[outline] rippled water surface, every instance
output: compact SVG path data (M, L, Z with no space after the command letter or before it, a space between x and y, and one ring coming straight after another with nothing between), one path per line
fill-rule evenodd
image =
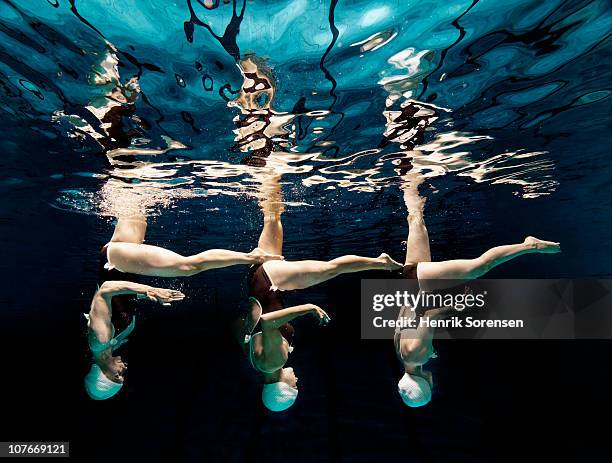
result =
M267 122L284 134L287 143L271 142L270 150L285 150L286 178L295 188L289 200L308 203L348 197L339 189L371 196L382 190L389 195L397 181L396 161L416 146L421 154L417 166L432 177L458 178L462 187L510 185L506 192L526 200L556 193L569 165L585 161L584 154L555 150L555 138L563 137L565 146L585 132L603 130L609 103L609 36L612 19L607 1L575 2L434 2L236 2L190 1L182 2L17 2L4 2L1 11L2 47L0 51L1 107L5 126L11 129L3 141L4 151L16 150L23 136L49 148L28 157L30 162L47 164L44 175L59 192L51 204L74 211L104 212L113 206L95 198L108 176L132 182L164 204L195 197L248 194L252 167L241 164L250 148L237 145L233 120L239 113L233 104L243 80L237 61L251 53L262 59L271 68L276 89ZM130 108L121 113L123 138L104 144L103 116L109 103ZM132 150L144 150L142 156L126 161L132 169L118 161L109 169L99 153L121 148L127 158ZM393 125L389 115L417 102L426 103L426 116L408 115ZM31 181L20 171L2 173L5 187ZM423 133L409 133L419 122L428 126ZM73 176L90 177L87 182Z
M288 204L336 207L338 222L354 221L351 204L359 204L360 218L371 225L379 216L382 199L397 194L403 161L431 178L432 195L452 189L460 193L499 189L498 201L520 198L524 204L559 194L559 184L598 164L605 152L610 102L609 38L612 18L609 1L521 1L501 2L487 1L403 2L221 1L41 1L5 1L0 8L0 107L5 133L1 142L6 162L1 181L3 189L19 188L33 182L51 192L50 205L71 212L114 214L121 208L116 199L126 190L146 198L149 212L160 215L169 205L188 211L194 201L221 195L242 199L253 193L252 177L263 164L256 162L262 151L272 152L283 170ZM247 116L237 101L244 79L240 61L250 55L268 70L275 94L258 114ZM245 135L238 120L253 117L252 129Z
M242 230L237 244L251 245L258 231L258 174L271 167L281 173L288 220L298 230L300 242L321 245L313 250L293 246L296 255L325 258L359 250L379 252L385 238L396 244L405 239L405 212L399 189L410 171L427 178L420 191L428 198L426 216L434 246L439 246L437 258L473 254L484 246L540 233L568 243L570 266L556 272L603 274L607 251L600 264L585 261L595 249L582 249L581 230L586 220L607 237L612 237L599 212L610 205L609 173L610 33L612 18L609 1L365 1L120 1L4 1L0 7L0 101L3 165L0 181L6 205L37 197L37 216L49 210L109 217L143 208L166 230L158 238L165 246L173 239L171 229L207 222L209 234L197 233L197 247L229 246L217 240L230 230ZM289 244L298 238L294 231L286 237Z

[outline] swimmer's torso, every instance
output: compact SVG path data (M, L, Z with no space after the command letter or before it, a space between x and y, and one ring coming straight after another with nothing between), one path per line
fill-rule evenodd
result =
M435 357L435 352L432 341L433 335L433 331L422 331L422 328L418 330L415 328L404 328L402 329L397 329L394 335L394 343L397 356L404 363L415 365L422 365L428 362L430 358ZM403 306L398 315L398 319L403 318L414 319L417 313L407 306Z

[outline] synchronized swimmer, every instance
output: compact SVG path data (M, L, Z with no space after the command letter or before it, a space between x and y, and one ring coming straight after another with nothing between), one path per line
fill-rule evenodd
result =
M207 250L191 256L184 256L160 247L144 244L147 221L141 210L119 216L111 240L101 248L98 284L87 318L88 345L93 356L91 368L85 379L85 388L90 397L97 400L107 399L120 392L128 365L114 352L126 342L135 325L133 296L154 301L166 306L182 300L186 295L179 291L139 284L138 275L170 278L191 276L205 271L236 265L250 265L247 277L249 296L246 313L236 324L236 335L253 367L263 377L262 402L270 411L282 411L292 406L298 396L297 378L292 368L285 366L293 349L292 341L294 330L291 321L305 315L312 315L323 326L331 319L323 309L313 304L285 307L280 292L308 288L343 274L371 270L386 270L401 278L414 280L424 292L455 286L457 280L470 280L480 277L497 265L526 253L554 253L560 251L559 244L528 237L521 243L495 247L474 259L432 262L427 231L423 218L424 201L417 193L423 177L401 167L405 203L409 213L407 249L404 265L384 253L376 257L346 255L328 261L308 260L290 262L283 259L283 232L281 217L284 207L280 184L281 176L273 167L283 163L284 132L273 125L272 120L286 121L271 109L275 88L270 70L256 57L248 56L238 64L245 79L235 105L239 106L245 119L237 119L240 150L251 153L242 163L259 168L253 176L260 185L259 201L263 216L263 226L257 247L247 253L222 249ZM407 305L400 310L394 342L398 357L403 365L404 373L398 384L399 393L406 406L415 407L424 405L431 400L433 382L431 373L422 368L435 355L432 344L434 329L444 323L451 307L442 307L425 311L413 310ZM118 146L105 144L108 135L98 137L108 154ZM109 133L122 130L110 121ZM425 129L421 123L416 131Z
M135 325L135 319L131 296L148 299L166 305L184 299L184 294L178 291L138 284L138 276L171 277L188 277L208 270L238 265L260 264L270 260L280 260L283 256L270 254L258 248L248 253L219 249L208 250L191 256L184 256L160 247L143 244L147 225L144 214L118 219L113 236L109 242L103 246L99 254L100 260L98 278L98 288L92 300L90 311L86 314L88 330L88 343L93 356L93 363L85 379L85 388L90 397L97 400L107 399L118 393L123 384L127 366L120 356L115 356L113 352L126 342Z
M532 253L543 253L547 254L560 252L559 243L528 237L521 243L499 246L490 249L477 258L432 262L428 232L423 217L425 201L419 194L419 187L424 178L417 173L404 174L402 185L405 203L408 213L407 221L409 229L405 262L403 272L404 278L413 280L418 284L420 291L436 291L456 286L459 282L472 280L481 277L496 266L522 255ZM398 392L406 406L413 407L420 407L430 402L432 396L433 380L431 372L423 368L428 361L436 356L432 343L435 329L434 321L441 321L456 310L452 305L433 309L415 310L405 305L400 311L399 318L416 318L429 319L432 323L417 323L416 328L397 326L394 338L394 343L397 355L403 366L404 373L398 383Z

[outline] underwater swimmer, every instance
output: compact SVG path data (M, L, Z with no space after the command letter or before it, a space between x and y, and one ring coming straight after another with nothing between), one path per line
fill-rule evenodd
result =
M328 262L311 260L290 262L282 261L282 265L269 265L271 261L253 265L249 271L247 281L250 296L247 316L238 323L237 336L254 369L260 372L264 379L262 398L264 405L272 411L281 411L290 407L297 397L297 378L292 368L284 368L289 356L294 330L290 322L296 318L306 315L313 315L323 325L329 321L329 316L319 307L313 304L285 307L279 291L304 289L328 280L341 274L366 270L398 270L402 266L384 253L375 259L351 255L337 258ZM240 108L240 114L234 120L237 127L235 140L240 151L249 153L242 163L252 166L262 187L259 193L264 222L258 246L261 250L274 255L282 251L283 233L281 218L283 207L279 175L271 166L282 166L285 160L293 155L287 151L292 138L286 126L294 115L276 112L273 107L276 86L271 69L263 59L251 54L247 54L238 64L244 80L237 98L228 105Z
M144 295L157 297L158 293L147 293L151 288L137 283L139 275L158 277L185 277L209 270L243 264L260 264L272 259L282 259L280 255L272 255L258 248L246 253L221 249L212 249L190 256L184 256L160 247L143 244L147 227L147 222L144 214L133 212L118 219L112 238L101 249L98 278L98 291L95 298L99 303L94 312L104 310L104 303L110 307L104 313L104 317L108 317L112 333L111 338L121 340L116 344L122 344L134 327L134 295ZM98 357L86 379L86 390L93 399L107 399L119 391L116 385L106 382L105 367L112 375L122 371L120 360L112 356L112 349L98 349L103 357ZM171 302L182 293L175 292L165 293L160 289L162 299L169 296ZM110 291L109 288L115 288L119 282L126 287L118 291ZM89 316L91 333L92 312ZM105 297L103 302L100 298L101 292ZM125 204L130 201L124 196ZM95 355L97 349L91 348ZM108 333L103 334L108 337Z
M309 260L288 262L288 261L267 262L253 265L248 273L249 307L247 315L240 323L238 337L254 369L260 372L264 379L262 398L264 404L270 411L282 411L292 406L297 397L297 378L293 369L284 367L293 348L291 344L294 331L290 321L305 315L312 315L323 325L327 324L329 317L324 310L313 304L285 307L280 292L311 287L342 274L370 270L381 270L398 271L403 266L384 253L375 258L347 255L328 261ZM264 218L263 228L258 243L259 248L270 254L282 253L283 239L283 229L281 221L283 205L279 180L280 176L272 172L262 180L262 192L263 198L260 202Z
M409 230L405 263L401 272L403 278L418 281L420 290L427 291L444 289L457 285L458 281L467 281L475 279L485 274L493 268L507 261L527 253L560 253L559 243L528 237L521 243L494 247L475 259L467 259L432 262L428 234L423 218L425 199L419 196L418 188L423 179L418 173L410 173L403 176L404 180L403 184L404 200L408 213L408 226ZM431 400L433 381L431 373L422 367L435 355L432 344L434 328L419 324L417 328L405 328L397 331L394 340L396 352L404 367L404 374L398 384L398 391L404 403L410 407L419 407L427 404ZM411 310L413 316L424 316L432 319L443 318L453 311L452 307L427 310L423 315ZM410 317L406 312L407 308L403 308L399 317Z
M97 292L88 318L90 348L94 354L95 362L85 380L87 393L94 399L106 399L117 393L123 380L124 365L120 358L112 355L113 350L122 345L135 326L134 309L132 302L134 295L141 295L165 303L183 299L183 294L177 291L158 289L136 283L139 275L166 277L177 277L190 276L207 270L242 264L259 264L271 259L281 259L279 255L271 255L258 248L248 253L217 249L210 250L191 256L183 256L163 248L143 244L147 224L144 215L134 215L118 219L112 239L101 249Z
M94 361L89 372L85 378L85 389L89 396L96 400L105 400L117 394L123 385L127 364L123 362L121 356L115 356L113 352L126 342L129 335L134 329L135 320L132 316L130 324L119 333L115 332L115 327L112 322L112 298L128 295L134 295L154 301L166 306L173 302L183 300L184 294L179 291L158 288L126 281L107 281L100 286L93 297L90 310L86 316L88 321L88 342Z

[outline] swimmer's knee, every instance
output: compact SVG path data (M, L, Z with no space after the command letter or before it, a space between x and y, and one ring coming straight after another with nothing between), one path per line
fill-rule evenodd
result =
M324 264L324 268L323 273L332 278L338 276L340 273L340 264L333 262L327 262Z
M175 268L184 276L191 276L199 273L202 269L188 257L181 257L176 260L173 266Z

